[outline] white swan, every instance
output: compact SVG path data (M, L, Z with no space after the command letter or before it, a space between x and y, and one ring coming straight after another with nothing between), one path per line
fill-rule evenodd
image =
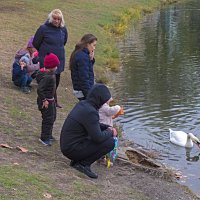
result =
M200 140L195 136L191 133L188 133L188 134L182 131L174 131L171 129L169 129L170 133L170 141L175 144L181 146L188 148L192 148L193 146L193 141L200 149Z

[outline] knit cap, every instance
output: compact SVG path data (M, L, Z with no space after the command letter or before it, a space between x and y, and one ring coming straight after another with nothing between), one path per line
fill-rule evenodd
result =
M59 59L58 58L55 54L51 53L47 53L47 54L44 59L44 67L47 69L51 69L57 67L60 63Z
M19 62L23 62L26 63L27 66L29 63L29 58L26 56L22 56L19 61Z
M33 44L32 44L34 37L35 36L31 36L31 37L28 42L27 44L27 48L34 48Z

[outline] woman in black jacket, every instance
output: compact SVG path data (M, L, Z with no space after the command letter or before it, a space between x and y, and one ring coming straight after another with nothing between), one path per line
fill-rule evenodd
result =
M61 150L64 155L71 160L70 165L76 169L84 173L91 178L95 178L99 177L90 169L91 164L109 152L114 149L114 141L113 136L116 136L116 133L113 128L99 123L99 118L98 109L111 98L111 94L106 86L102 84L95 84L91 89L88 94L86 100L81 101L77 103L68 116L65 121L61 131L60 142Z
M40 69L44 67L44 58L48 52L53 53L59 58L60 64L57 69L56 72L56 88L58 87L60 80L60 73L64 71L65 61L65 51L64 47L67 42L68 36L67 27L66 29L65 23L62 12L58 9L56 9L50 12L47 20L44 24L39 27L35 34L33 41L33 46L38 50L39 54ZM57 102L57 96L55 93L55 98L57 107L61 107Z
M89 90L94 84L94 75L93 66L95 62L94 56L95 46L96 48L97 39L94 35L90 34L86 34L81 38L80 42L76 44L75 48L70 57L69 65L71 72L71 77L74 91L73 92L76 97L80 100L84 100L86 97Z

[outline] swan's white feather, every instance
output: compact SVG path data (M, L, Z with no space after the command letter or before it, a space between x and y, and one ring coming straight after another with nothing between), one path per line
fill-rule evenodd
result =
M191 139L192 138L188 138L188 134L182 131L174 131L171 129L169 129L170 133L170 141L175 144L181 146L185 147L189 147L189 148L193 147L193 143Z

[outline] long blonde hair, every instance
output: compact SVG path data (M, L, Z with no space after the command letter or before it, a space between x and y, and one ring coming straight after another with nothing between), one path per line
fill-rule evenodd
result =
M53 16L56 16L61 18L61 22L60 27L64 27L65 25L65 23L63 15L60 9L55 9L51 11L48 16L48 22L51 23L52 23L53 19Z

